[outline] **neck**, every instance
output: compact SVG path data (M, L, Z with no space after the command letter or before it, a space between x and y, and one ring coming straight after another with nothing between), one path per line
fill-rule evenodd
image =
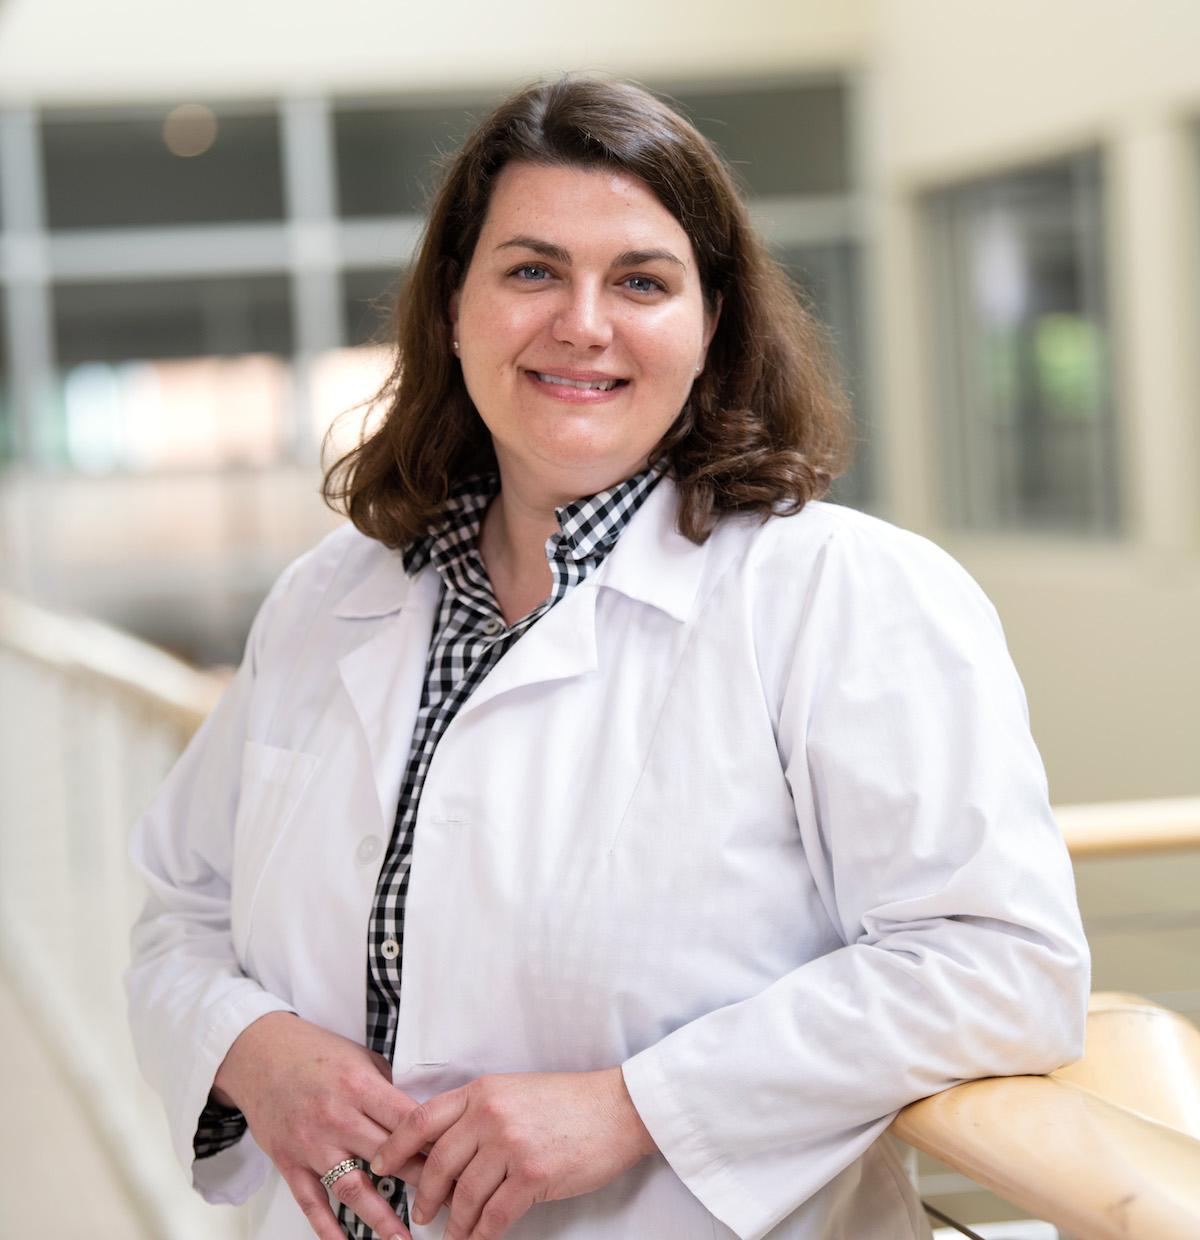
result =
M553 504L532 502L516 488L504 484L485 515L479 538L479 550L501 612L507 623L511 624L537 606L550 594L553 580L545 551L545 541L559 530Z

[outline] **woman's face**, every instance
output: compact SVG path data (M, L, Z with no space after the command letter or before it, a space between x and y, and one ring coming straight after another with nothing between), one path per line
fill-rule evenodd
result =
M643 182L624 173L515 163L501 171L468 271L451 301L450 314L467 391L492 435L504 487L516 487L531 501L563 502L599 491L638 471L678 414L703 363L717 315L706 311L695 256L686 233Z

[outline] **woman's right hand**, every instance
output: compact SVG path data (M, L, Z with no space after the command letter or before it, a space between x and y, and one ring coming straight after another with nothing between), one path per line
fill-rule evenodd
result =
M319 1177L344 1159L358 1157L368 1161L416 1103L391 1083L391 1067L381 1055L289 1013L273 1012L254 1021L235 1040L216 1074L212 1095L217 1102L240 1109L257 1143L275 1164L319 1240L345 1240ZM410 1234L364 1170L340 1176L329 1191L381 1236L410 1240ZM425 1159L418 1155L400 1174L415 1184Z

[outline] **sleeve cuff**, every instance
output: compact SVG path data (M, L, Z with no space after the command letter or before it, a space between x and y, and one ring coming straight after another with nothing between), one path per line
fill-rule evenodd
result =
M661 1047L650 1046L621 1065L625 1083L635 1108L673 1171L704 1207L743 1240L754 1240L765 1235L777 1220L754 1208L752 1197L737 1181L734 1172L711 1147L683 1106L663 1066Z
M241 1204L262 1186L270 1170L270 1162L245 1128L233 1142L223 1142L205 1156L201 1154L196 1143L200 1138L213 1080L230 1047L243 1030L259 1018L274 1011L295 1012L292 1007L277 997L256 988L231 1005L221 1008L204 1035L196 1066L188 1086L185 1113L192 1121L174 1134L178 1154L183 1165L191 1168L193 1187L209 1202L223 1204Z

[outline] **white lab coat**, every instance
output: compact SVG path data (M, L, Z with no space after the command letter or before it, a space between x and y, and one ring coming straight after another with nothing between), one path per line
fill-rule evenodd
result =
M595 1194L535 1207L509 1234L516 1240L695 1240L699 1237L892 1240L928 1231L884 1130L897 1107L966 1077L1048 1071L1080 1053L1089 972L1068 859L1053 820L1020 686L991 605L954 561L927 541L851 510L813 502L794 518L726 519L700 548L674 531L675 488L664 480L636 514L608 558L507 653L462 708L440 742L423 790L408 898L394 1082L419 1100L487 1073L622 1066L631 1097L661 1150ZM396 554L345 526L289 567L261 607L238 676L137 827L133 853L150 886L128 978L134 1034L144 1071L164 1097L178 1154L210 1201L254 1200L258 1240L306 1240L309 1230L284 1184L250 1137L214 1158L193 1163L190 1143L216 1069L236 1035L257 1016L282 1007L358 1041L364 1039L366 929L418 707L439 582L431 567L409 581ZM441 1237L446 1213L414 1237Z

